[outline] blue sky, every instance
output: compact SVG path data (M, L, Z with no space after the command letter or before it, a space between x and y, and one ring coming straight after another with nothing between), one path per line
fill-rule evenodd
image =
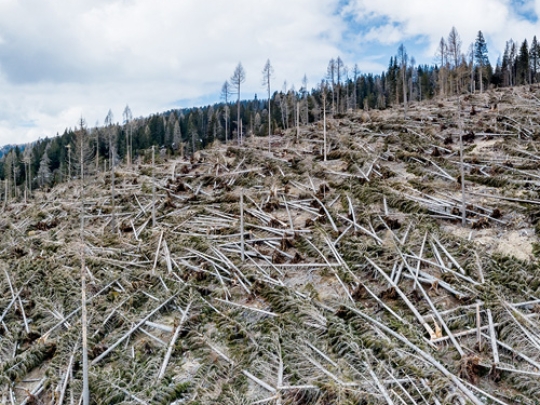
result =
M539 31L540 0L228 0L184 0L175 2L160 0L0 0L0 144L29 142L73 127L82 115L91 126L102 121L110 108L119 121L125 105L129 104L135 116L143 116L173 108L186 107L219 101L219 92L224 81L230 77L237 63L241 61L246 71L247 79L242 92L245 97L264 96L261 71L267 59L271 60L275 73L272 83L273 89L283 89L284 82L298 89L305 73L310 87L315 86L324 76L329 59L340 56L349 68L357 64L362 72L381 73L400 43L404 43L410 56L414 56L417 63L433 63L437 44L455 25L463 42L462 51L466 52L479 30L484 31L493 65L509 39L530 41Z

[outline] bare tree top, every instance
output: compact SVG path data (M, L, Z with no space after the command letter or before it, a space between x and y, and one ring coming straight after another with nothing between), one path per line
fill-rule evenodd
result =
M242 62L239 62L233 74L230 79L232 84L236 85L234 86L238 86L242 83L245 82L246 76L245 71L241 63Z

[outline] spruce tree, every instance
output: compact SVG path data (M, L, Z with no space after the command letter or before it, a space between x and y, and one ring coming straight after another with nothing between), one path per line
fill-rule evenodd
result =
M52 174L50 168L50 159L48 153L49 148L51 144L49 143L46 148L41 158L39 167L38 172L38 181L41 188L49 184Z
M517 57L516 69L517 77L518 84L526 84L530 83L530 62L529 49L528 44L526 38L520 47L519 53Z
M474 61L478 69L478 73L480 86L480 92L482 93L483 91L484 73L490 64L489 62L487 45L481 30L479 31L474 45Z

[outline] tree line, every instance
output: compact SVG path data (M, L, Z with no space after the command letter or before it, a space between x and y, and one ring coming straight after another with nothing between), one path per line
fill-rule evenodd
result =
M408 103L439 97L475 92L483 92L488 88L532 84L540 81L540 44L534 36L529 46L527 39L520 43L510 40L506 42L504 52L493 68L489 60L486 40L480 30L474 42L465 49L457 31L453 26L447 38L440 39L434 65L417 64L402 44L391 58L387 70L379 74L361 73L357 65L348 68L340 57L330 59L324 78L310 87L305 75L299 89L284 83L279 91L272 87L274 69L268 59L260 73L267 98L242 99L241 90L247 74L240 62L229 79L221 87L221 101L212 105L172 110L142 118L133 118L130 108L126 105L120 122L116 122L110 110L104 118L104 124L83 129L89 162L85 170L96 172L109 170L122 161L129 164L148 157L153 146L162 155L178 155L187 157L215 142L236 142L241 145L246 136L270 136L291 128L321 120L328 114L334 118L354 109L383 109L403 104L405 116ZM56 137L41 139L31 144L13 147L0 158L0 178L3 184L0 191L4 201L26 198L33 189L51 186L77 176L76 142L79 129L67 129Z

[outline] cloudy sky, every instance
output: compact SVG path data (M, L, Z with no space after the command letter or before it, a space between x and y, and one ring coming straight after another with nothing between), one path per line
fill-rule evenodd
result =
M324 77L329 58L340 56L350 68L357 63L362 72L381 73L401 42L418 63L433 63L436 45L455 26L461 37L465 51L480 29L485 34L493 65L510 37L519 42L539 34L540 0L197 0L0 0L0 145L26 142L63 132L66 127L74 127L82 115L90 126L102 121L110 108L116 121L121 121L123 108L128 104L136 117L170 109L218 102L222 83L230 77L239 61L243 63L247 79L242 92L245 97L264 96L261 72L267 59L271 60L275 73L272 84L275 89L294 86L298 89L305 73L311 88Z

